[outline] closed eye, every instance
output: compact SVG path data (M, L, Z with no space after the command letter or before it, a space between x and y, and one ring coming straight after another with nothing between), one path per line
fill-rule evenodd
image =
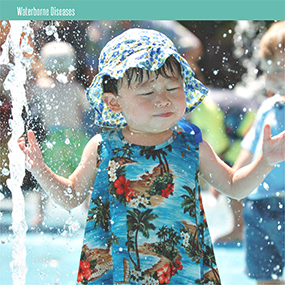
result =
M143 93L139 95L146 96L153 94L153 92L146 92L148 93Z
M177 87L173 87L175 88L168 88L165 90L169 91L173 91L179 88Z

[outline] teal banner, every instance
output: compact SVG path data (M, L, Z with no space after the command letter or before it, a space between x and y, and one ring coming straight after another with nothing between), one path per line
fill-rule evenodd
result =
M122 20L126 19L133 20L165 20L169 19L182 20L280 20L285 19L285 0L262 1L254 0L231 0L215 1L199 0L195 1L187 0L132 0L122 1L94 0L70 1L66 0L50 1L24 1L0 0L0 19L4 20L104 20Z

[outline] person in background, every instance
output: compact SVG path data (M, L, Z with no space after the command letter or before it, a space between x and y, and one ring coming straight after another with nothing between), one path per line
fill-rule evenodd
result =
M88 21L73 21L75 20L67 21L61 20L59 21L34 21L30 24L34 31L34 38L36 54L39 55L41 51L45 44L49 42L58 41L66 42L72 45L73 49L74 48L76 60L74 64L75 66L75 76L78 82L86 86L86 80L84 77L85 60L86 38L86 26L88 25Z
M43 122L46 135L45 139L42 141L41 146L46 163L59 175L70 175L76 167L80 159L83 150L90 137L89 133L84 124L84 113L90 109L90 107L85 96L85 90L82 84L78 83L75 77L75 52L73 48L68 42L48 42L42 49L40 53L40 61L43 69L36 81L28 86L26 91L29 103L33 106L34 110L42 115ZM42 209L35 220L35 224L41 223L43 216ZM63 165L63 161L68 162Z
M244 238L246 257L247 274L251 278L255 279L259 285L272 284L285 284L282 278L285 260L285 248L284 244L285 236L285 181L284 177L285 169L285 164L282 162L275 166L271 172L257 188L244 200L244 208L243 215L245 227ZM260 53L261 65L265 78L266 89L274 94L263 102L258 110L255 120L252 127L242 141L242 150L233 168L236 169L249 163L259 155L262 151L263 127L267 124L271 124L271 132L272 136L285 130L285 73L284 69L285 63L285 21L280 21L272 24L261 40L260 45Z

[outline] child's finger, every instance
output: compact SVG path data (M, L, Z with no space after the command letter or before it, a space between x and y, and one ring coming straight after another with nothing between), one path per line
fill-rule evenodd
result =
M22 136L20 139L19 137L18 143L19 147L23 152L25 149L25 140Z
M266 124L264 127L264 141L269 140L271 137L271 128L269 124Z
M29 130L27 134L28 139L29 143L32 148L38 145L35 135L33 131Z

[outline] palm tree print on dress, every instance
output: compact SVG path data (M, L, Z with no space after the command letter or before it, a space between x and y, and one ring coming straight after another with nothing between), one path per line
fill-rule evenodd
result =
M138 235L140 231L142 233L144 237L149 238L149 230L155 230L155 226L149 221L151 221L157 218L157 215L152 214L152 209L149 209L143 212L137 209L133 209L132 211L128 210L127 221L128 230L129 236L128 234L128 239L130 239L134 238L134 242L136 255L136 263L134 262L132 258L130 258L131 260L134 264L136 270L140 270L140 262L138 248ZM131 236L130 233L134 233Z
M204 240L199 241L198 236L204 237L204 229L208 227L207 224L201 198L200 185L198 186L199 196L200 214L203 218L202 223L198 223L196 208L195 190L187 186L182 186L190 195L184 195L180 196L184 199L180 206L184 209L184 213L188 212L190 216L195 218L196 230L195 228L194 233L189 233L189 227L187 230L187 225L181 229L181 235L183 238L183 245L187 254L191 259L191 260L199 265L201 258L203 258L204 264L209 267L212 271L206 273L202 279L196 281L200 284L206 284L210 281L214 284L220 284L220 278L218 273L215 268L216 264L213 248L208 246L204 244ZM198 171L195 176L195 179L198 179Z
M107 232L109 230L110 210L110 203L108 199L106 202L103 202L99 197L95 199L91 199L92 203L97 206L96 207L89 209L88 213L87 222L94 222L94 229L96 230L99 225Z
M169 173L169 165L166 159L166 157L167 153L162 149L155 149L155 146L151 147L147 146L141 146L140 156L146 156L144 157L148 160L151 156L154 161L155 161L157 157L159 161L160 173L162 175L166 172L168 171ZM169 145L164 148L171 152L172 150L172 149L171 145ZM163 157L164 161L163 163L161 156Z
M148 160L151 156L154 161L158 158L160 173L157 175L153 176L152 182L150 186L150 189L147 190L147 192L150 196L159 195L163 196L163 197L168 199L169 195L173 195L174 190L173 177L172 173L170 171L169 165L167 160L166 158L167 154L165 150L163 149L155 149L155 147L145 147L141 146L140 156L146 156L144 157ZM171 145L169 145L164 148L167 149L171 153L172 149Z
M78 276L85 279L80 284L134 284L138 285L153 284L220 284L219 277L212 247L201 201L198 177L198 156L197 145L187 135L175 133L170 144L153 147L144 147L127 143L115 133L103 135L101 148L100 165L98 170L99 178L95 183L90 204L80 267ZM90 265L86 272L83 268ZM93 274L90 276L90 268Z
M153 169L153 173L146 175L149 177L142 176L141 178L148 180L149 189L143 190L143 193L139 193L136 186L142 181L131 181L126 178L126 165L136 163L132 158L133 152L131 148L132 144L124 144L122 148L116 148L112 151L114 155L109 163L109 169L108 173L110 189L109 190L110 194L114 195L117 201L122 202L125 206L133 200L132 205L135 206L145 207L151 203L150 200L152 196L158 195L167 198L174 193L173 176L169 169L169 165L166 158L167 154L165 150L161 149L156 150L155 147L140 147L140 156L144 156L148 160L151 156L155 162L157 158L160 164ZM165 147L169 152L173 151L171 145ZM146 197L147 193L150 196Z

